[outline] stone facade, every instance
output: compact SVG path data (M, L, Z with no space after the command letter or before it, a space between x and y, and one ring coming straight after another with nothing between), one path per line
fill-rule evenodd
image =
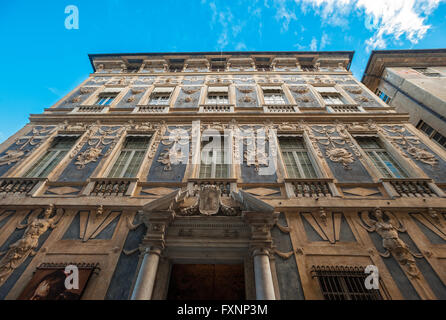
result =
M68 265L93 266L94 270L82 287L81 299L164 299L168 296L171 266L185 264L243 264L245 298L250 299L352 299L371 298L366 291L356 291L344 284L371 264L379 269L379 296L383 299L446 299L446 152L412 125L408 116L383 102L368 88L354 78L349 70L353 52L251 52L247 53L221 53L89 55L95 71L68 95L42 113L30 115L30 123L0 146L0 299L19 299L39 271ZM210 132L220 133L229 141L224 154L231 159L227 166L217 168L212 161L206 172L201 146ZM343 280L343 288L327 288L324 273ZM360 141L380 141L381 151L371 151ZM306 147L291 152L295 140ZM286 156L296 155L294 167ZM143 146L136 150L129 141Z

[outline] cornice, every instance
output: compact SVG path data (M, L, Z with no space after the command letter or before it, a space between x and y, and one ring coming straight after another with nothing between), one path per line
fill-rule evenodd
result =
M164 121L173 123L184 122L190 122L199 120L205 122L228 122L234 119L241 122L263 122L269 120L274 121L293 122L304 121L316 123L333 123L337 120L341 122L366 122L370 119L378 123L395 123L399 122L403 123L409 121L409 115L405 113L355 114L306 114L302 113L296 114L281 114L263 113L255 114L251 113L205 114L198 114L196 113L186 114L179 112L167 114L106 114L100 115L96 114L92 115L86 114L63 114L59 115L51 114L31 114L29 119L32 124L40 124L61 123L67 120L73 122L95 122L99 121L102 123L124 123L129 121L140 122L154 121L155 122Z

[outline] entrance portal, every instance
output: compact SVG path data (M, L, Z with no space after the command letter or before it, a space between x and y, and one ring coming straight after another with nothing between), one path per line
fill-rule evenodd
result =
M233 264L229 265L219 264L173 264L167 300L245 300L245 287L244 268L243 264Z

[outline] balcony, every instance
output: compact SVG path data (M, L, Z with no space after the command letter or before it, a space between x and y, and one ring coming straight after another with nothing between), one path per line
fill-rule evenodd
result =
M429 179L382 179L383 186L392 198L399 197L443 197L445 196L444 192Z
M295 105L282 104L278 105L263 105L263 109L265 113L298 113L299 111L298 107Z
M234 111L234 105L224 104L207 104L205 105L200 105L198 113L233 113Z
M88 114L97 113L104 113L108 112L109 108L109 107L98 105L90 105L88 106L80 106L75 108L72 112L73 113L84 113Z
M361 107L357 105L354 105L344 104L342 105L326 105L327 109L328 112L337 113L362 113L366 111Z
M134 113L168 113L169 111L169 105L165 104L167 105L149 105L139 106L135 108Z
M307 198L330 197L340 196L339 195L335 186L332 179L285 179L285 184L288 196L289 197Z
M93 196L132 196L133 192L136 187L138 180L137 178L92 178L83 193L84 195Z
M2 178L0 181L0 194L17 195L32 195L44 184L47 179L45 178Z

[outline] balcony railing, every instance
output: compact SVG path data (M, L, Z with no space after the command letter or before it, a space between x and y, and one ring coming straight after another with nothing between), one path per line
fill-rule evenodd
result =
M338 196L337 192L332 179L285 179L286 186L288 191L288 195L304 198L329 197Z
M92 178L84 193L91 196L127 196L131 195L136 186L138 179L136 178Z
M137 109L136 107L134 112L137 113L168 113L169 111L169 105L145 105L143 106L138 106Z
M392 197L440 197L444 196L443 191L438 187L429 179L382 179L383 185Z
M267 113L295 113L299 112L299 111L298 107L294 105L282 104L280 105L263 105L264 112Z
M361 107L357 105L351 105L346 104L342 105L327 105L327 111L337 113L361 113L366 111Z
M199 109L199 113L233 113L234 111L234 105L224 104L209 104L205 105L200 105Z
M32 195L46 180L46 178L2 178L0 181L0 194L5 194L26 195Z
M109 107L97 105L91 105L87 106L80 106L75 108L72 112L75 113L104 113L108 111L109 109Z

